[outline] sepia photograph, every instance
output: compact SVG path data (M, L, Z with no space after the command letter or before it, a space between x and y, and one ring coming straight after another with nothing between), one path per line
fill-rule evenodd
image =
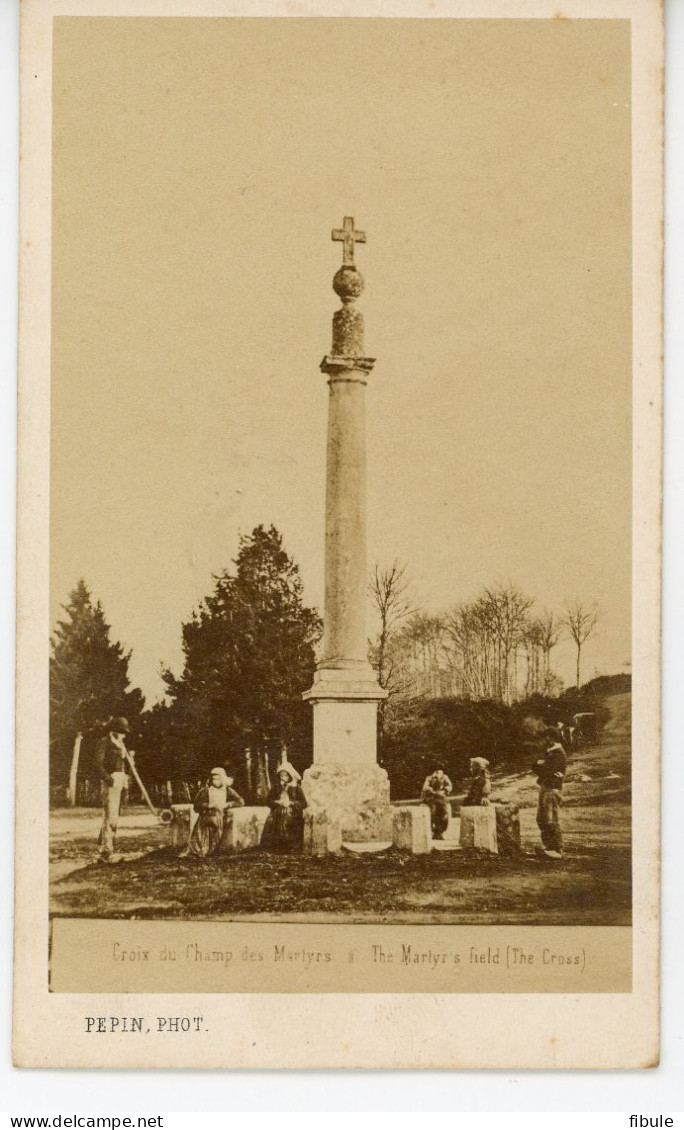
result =
M125 0L50 0L49 11L29 0L24 12L18 667L16 1054L21 1065L81 1066L651 1066L657 1059L660 471L660 19L650 0L565 12L470 11L299 15L257 5L229 15L218 1L149 0L135 13ZM51 1033L45 1049L36 1042L31 1009Z
M57 916L223 918L271 915L297 920L608 925L630 923L631 310L630 43L626 21L164 20L65 18L55 24L52 333L50 784L51 908Z

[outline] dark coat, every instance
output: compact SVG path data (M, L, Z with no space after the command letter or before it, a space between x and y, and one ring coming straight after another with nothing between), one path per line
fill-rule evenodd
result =
M567 759L563 747L558 743L554 743L546 752L545 756L534 764L533 771L537 773L538 785L546 787L561 790L567 767Z
M94 765L100 779L108 786L112 784L111 773L124 771L125 759L121 750L113 741L110 734L106 734L97 745L93 760Z
M278 782L272 789L267 802L271 811L264 827L261 842L262 846L274 850L300 848L302 844L304 827L303 812L308 805L302 789L297 783L286 787L286 791L291 804L287 809L277 803L284 791Z

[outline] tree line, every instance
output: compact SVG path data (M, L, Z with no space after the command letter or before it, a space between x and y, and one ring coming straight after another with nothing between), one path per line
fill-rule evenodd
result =
M537 694L556 696L563 690L563 683L552 668L552 652L563 636L572 640L576 650L576 686L581 686L581 651L599 623L597 606L576 599L568 602L560 614L546 609L535 613L533 600L510 582L485 588L474 601L457 603L440 614L427 614L415 605L406 566L395 562L387 568L376 566L369 586L378 622L376 637L369 641L369 656L390 699L452 696L471 700L486 699L508 703Z
M311 684L323 625L318 612L305 604L299 568L286 551L276 528L260 526L241 538L235 562L212 578L212 590L181 626L183 662L180 674L164 669L165 699L147 708L141 691L129 683L130 652L113 638L102 607L82 579L72 591L51 639L50 680L50 764L53 789L77 799L77 781L88 776L93 751L111 716L125 715L131 724L139 769L147 782L199 780L213 764L234 763L239 775L248 749L273 764L285 745L294 764L302 770L312 759L311 707L301 696ZM397 563L374 569L369 590L377 615L377 631L369 641L369 657L390 697L379 721L381 744L387 714L399 703L423 697L497 701L504 704L535 693L558 694L561 685L552 671L551 656L562 631L569 632L577 647L577 679L579 687L581 649L598 622L595 609L576 601L559 616L533 613L533 602L512 585L488 588L473 602L456 605L441 615L426 615L412 599L406 567Z

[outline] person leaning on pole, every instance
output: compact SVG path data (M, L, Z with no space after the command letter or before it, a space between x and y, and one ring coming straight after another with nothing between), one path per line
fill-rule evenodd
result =
M131 756L126 749L125 739L130 730L128 720L123 717L117 717L110 720L107 734L99 741L94 757L94 763L102 784L103 822L100 830L98 855L100 860L107 863L117 862L114 852L116 835L121 806L122 793L129 781L124 767L127 757Z

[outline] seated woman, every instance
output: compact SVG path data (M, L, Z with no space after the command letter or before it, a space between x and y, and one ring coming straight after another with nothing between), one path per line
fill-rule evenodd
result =
M232 787L234 776L220 767L212 769L207 785L201 789L196 798L193 807L198 816L191 834L188 846L181 854L186 855L192 853L203 858L216 853L221 843L224 826L224 814L227 809L244 806L244 801Z
M489 797L491 793L491 781L489 771L489 761L482 757L472 757L470 761L470 784L469 791L464 801L464 806L488 806L490 802Z
M303 843L303 811L307 806L306 799L299 783L301 779L300 775L289 762L282 762L277 769L277 783L273 786L267 802L271 811L264 827L261 843L263 847L277 851L295 850L301 848Z

